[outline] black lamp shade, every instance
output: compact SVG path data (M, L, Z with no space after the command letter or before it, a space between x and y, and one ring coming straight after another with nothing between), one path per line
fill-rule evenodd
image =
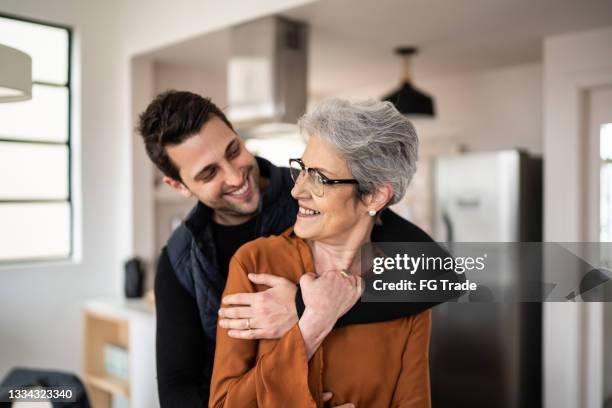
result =
M397 90L383 97L383 100L392 102L399 112L406 115L412 115L435 116L434 102L431 97L412 86L410 82L405 81Z

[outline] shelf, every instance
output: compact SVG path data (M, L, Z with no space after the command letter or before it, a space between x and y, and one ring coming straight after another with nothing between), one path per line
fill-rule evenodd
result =
M101 319L114 321L118 322L124 320L128 320L131 318L146 318L155 319L155 312L153 304L149 301L143 298L135 299L125 299L121 298L113 299L101 298L89 300L85 304L85 310L87 314L92 314Z
M114 378L107 376L100 376L90 375L86 374L84 378L87 385L94 387L112 394L116 394L124 396L129 398L129 383L126 381Z
M93 408L112 408L115 397L127 398L130 408L159 408L156 389L155 358L155 329L156 325L154 307L143 299L110 298L112 299L92 299L85 302L83 309L84 332L83 363L83 377ZM128 379L119 378L107 373L105 363L105 350L108 344L125 349L128 354Z

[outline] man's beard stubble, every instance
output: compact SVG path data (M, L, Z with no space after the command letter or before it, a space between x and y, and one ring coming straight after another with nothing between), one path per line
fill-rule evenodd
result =
M251 190L253 188L251 202L255 196L258 198L254 209L245 210L243 206L246 203L237 203L227 198L226 194L223 194L211 207L217 212L230 216L251 216L256 215L259 209L259 202L261 198L261 191L259 185L259 177L260 179L259 170L256 164L249 167L246 171L247 174L245 178L250 185Z

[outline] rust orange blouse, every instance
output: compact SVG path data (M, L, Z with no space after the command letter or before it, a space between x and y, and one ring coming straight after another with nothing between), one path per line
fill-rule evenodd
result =
M333 406L351 402L358 408L397 407L430 407L430 394L428 357L431 326L431 312L427 311L415 316L382 323L354 325L332 330L308 362L303 340L297 323L279 340L245 340L228 337L226 328L217 327L217 340L209 406L230 408L261 407L323 408L322 391L332 391L333 400L324 406ZM266 273L281 276L297 283L302 274L315 271L310 247L289 228L283 235L257 239L241 247L231 260L228 279L224 295L265 290L264 286L252 284L247 278L248 273Z

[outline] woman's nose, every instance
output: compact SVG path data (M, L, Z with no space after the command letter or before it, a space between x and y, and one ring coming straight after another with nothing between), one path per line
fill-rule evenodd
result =
M310 197L308 185L308 177L303 174L299 174L301 175L296 179L293 187L291 191L291 196L297 199L300 198L306 198Z

